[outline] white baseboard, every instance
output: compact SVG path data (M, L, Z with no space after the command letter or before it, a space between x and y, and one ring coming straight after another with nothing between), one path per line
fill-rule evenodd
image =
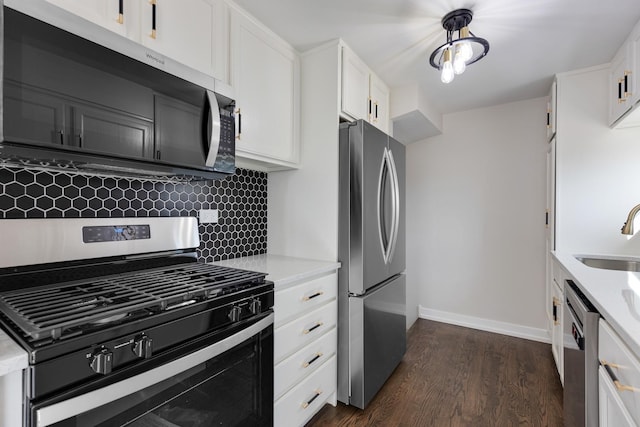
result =
M533 328L515 324L486 319L454 313L431 309L419 305L419 318L426 319L495 333L526 339L546 343L551 343L551 339L546 329Z

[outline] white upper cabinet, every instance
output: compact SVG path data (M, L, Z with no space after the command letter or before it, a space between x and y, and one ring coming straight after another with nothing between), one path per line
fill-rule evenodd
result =
M226 7L223 2L211 0L156 0L152 2L141 0L140 28L141 28L140 40L142 44L164 55L208 74L213 75L223 81L228 81L225 58L228 52L226 48L227 16Z
M555 79L552 84L548 98L547 107L547 138L549 142L555 135L556 131L557 105L556 97L557 91L557 84Z
M354 120L361 119L366 120L385 132L389 131L389 90L385 83L369 70L368 66L350 49L343 45L342 49L341 112L344 117Z
M342 112L354 119L368 119L369 89L369 70L366 64L359 59L349 48L343 46L342 53Z
M610 81L610 94L609 125L619 127L640 126L640 115L638 107L640 104L639 76L640 72L640 21L635 27L626 41L618 51L610 65L609 77Z
M632 106L631 93L632 95L631 78L633 59L631 54L630 44L626 43L618 52L612 61L609 70L609 91L610 95L609 110L609 125L613 124L625 114Z
M85 19L122 35L126 35L126 28L124 25L124 16L130 16L133 12L133 5L132 1L116 0L45 0L51 3Z
M228 83L228 14L226 4L221 0L81 0L46 0L92 22L133 40L163 55Z
M369 90L370 94L369 103L369 121L387 134L389 130L389 90L385 83L374 74L370 74L370 86Z
M230 68L231 82L236 98L236 149L241 165L266 170L273 170L299 167L299 115L300 95L299 80L300 68L298 53L289 45L241 10L232 7L230 12L231 22L230 40L231 44Z

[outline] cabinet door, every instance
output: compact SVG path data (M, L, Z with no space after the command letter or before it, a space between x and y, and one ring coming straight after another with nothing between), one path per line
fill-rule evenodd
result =
M370 74L370 88L369 121L375 126L386 133L389 131L389 90L385 83L374 74Z
M299 86L299 62L297 53L288 45L247 16L236 10L231 10L231 83L235 91L237 111L236 147L239 155L260 160L273 160L296 166L298 160Z
M215 0L156 0L152 2L141 0L142 4L140 8L140 41L143 45L177 61L183 63L207 74L214 75L216 71L214 44L225 32L219 27L223 13L223 3Z
M563 369L564 365L563 354L563 299L564 299L562 290L554 280L552 288L553 293L551 302L552 304L552 352L561 381L563 382Z
M554 81L552 84L550 92L548 99L547 108L547 137L549 140L555 135L556 131L556 106L557 102L556 99L557 87L557 83Z
M616 55L611 63L609 71L610 102L609 117L609 124L613 124L616 121L630 109L632 105L630 97L631 93L631 83L630 44L625 44Z
M640 71L640 25L637 25L632 34L629 44L629 51L632 66L627 76L629 96L631 105L635 105L640 99L640 93L639 89L640 79L639 75Z
M131 0L63 0L45 0L51 3L70 12L96 24L123 35L126 35L126 28L124 24L129 19Z
M636 426L616 391L613 383L603 366L599 366L599 379L598 383L599 393L599 427L632 427Z
M341 107L342 113L355 120L360 119L369 120L369 70L365 63L360 60L349 48L343 46L342 53L342 88Z
M41 89L20 84L4 79L4 106L3 110L4 120L4 133L6 139L18 142L33 143L64 144L65 134L64 130L65 122L65 105L62 99Z
M72 110L74 135L71 144L88 150L132 158L152 158L153 143L152 132L152 121L126 113L90 105L73 105Z

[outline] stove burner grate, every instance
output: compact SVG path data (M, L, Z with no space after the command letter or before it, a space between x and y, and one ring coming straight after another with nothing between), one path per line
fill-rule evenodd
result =
M150 269L99 277L94 279L52 284L44 286L14 291L0 292L0 310L8 317L29 337L34 340L49 338L57 339L65 335L65 331L88 324L105 324L123 319L131 312L143 309L154 311L162 311L194 301L201 301L232 292L264 279L266 274L256 272L196 263L177 266Z

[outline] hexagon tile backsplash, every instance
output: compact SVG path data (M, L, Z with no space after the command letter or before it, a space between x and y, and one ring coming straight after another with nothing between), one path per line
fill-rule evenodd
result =
M265 253L267 248L267 173L237 168L236 174L223 180L196 182L170 182L128 178L86 175L73 172L15 168L0 164L0 219L31 218L65 218L179 216L198 216L199 209L218 209L219 219L218 224L199 224L201 244L198 253L200 260L207 262Z

